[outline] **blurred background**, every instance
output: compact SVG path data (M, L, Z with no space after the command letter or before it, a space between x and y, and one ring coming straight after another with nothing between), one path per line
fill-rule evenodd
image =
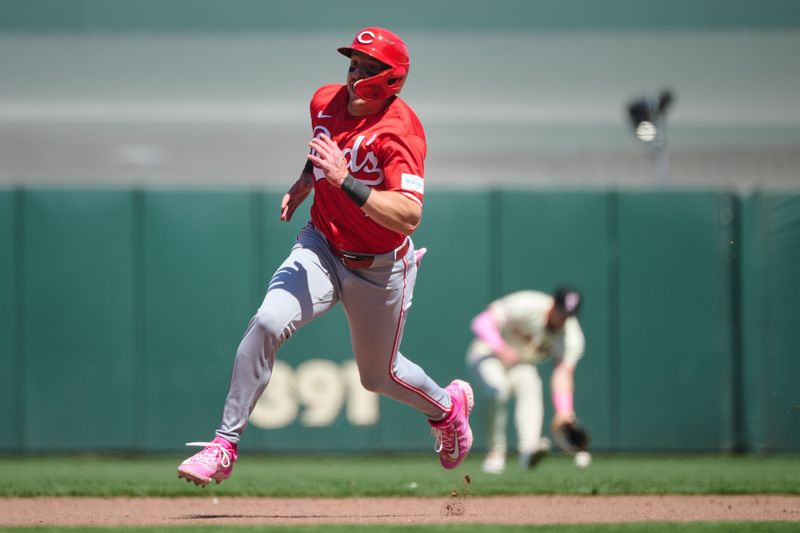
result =
M800 7L793 0L614 0L378 1L358 6L320 0L139 0L0 0L0 425L0 451L177 450L187 441L209 438L219 419L235 347L267 284L308 213L305 205L290 224L279 223L277 205L304 164L309 131L308 102L318 85L344 81L347 61L335 51L365 25L386 26L403 36L410 48L412 71L401 96L418 112L427 133L426 210L415 242L430 249L420 274L402 351L442 383L467 372L463 357L470 339L469 320L493 298L522 287L548 291L561 281L576 283L587 296L582 319L588 350L577 371L576 410L593 431L595 448L612 451L800 451L800 335L797 331L800 257ZM283 348L273 383L255 412L242 446L266 451L423 451L433 444L417 412L362 392L353 368L345 320L339 309L310 326ZM480 403L475 421L478 447L484 446Z
M335 50L364 25L388 25L407 39L412 59L411 73L403 95L424 120L429 139L428 180L431 187L457 188L505 184L528 186L651 186L654 180L652 165L627 126L627 103L671 88L677 98L668 113L671 184L695 187L796 186L800 155L800 108L796 101L800 80L800 15L794 1L769 0L756 6L743 0L674 1L502 0L496 3L411 0L345 7L321 0L279 2L262 0L76 1L4 1L0 3L0 151L2 184L44 184L248 185L285 187L303 165L309 98L320 84L345 81L345 65Z

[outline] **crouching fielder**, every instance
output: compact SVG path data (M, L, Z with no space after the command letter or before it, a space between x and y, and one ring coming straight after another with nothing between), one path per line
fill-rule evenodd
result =
M487 403L490 415L488 453L482 465L483 472L500 473L505 469L507 449L506 426L509 399L514 397L516 406L514 415L520 464L526 468L533 466L549 449L549 440L542 437L544 411L542 382L536 367L551 359L555 366L550 383L551 395L555 412L553 427L576 421L573 405L574 370L584 351L584 336L576 316L581 306L582 298L577 290L564 286L556 289L552 295L530 290L512 293L490 303L487 309L472 319L471 327L475 337L468 351L467 361L477 378L478 386Z

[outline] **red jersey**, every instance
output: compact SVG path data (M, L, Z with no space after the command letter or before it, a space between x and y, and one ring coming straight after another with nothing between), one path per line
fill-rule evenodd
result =
M348 163L350 175L376 190L398 191L422 205L424 190L424 159L427 151L424 131L414 111L399 98L395 98L386 109L377 114L361 117L351 116L347 110L348 94L346 85L326 85L317 90L310 103L311 120L314 138L324 133L340 146ZM367 254L379 254L393 250L404 242L405 236L382 226L375 222L340 189L330 184L320 169L314 167L314 199L311 209L311 217L316 228L324 234L329 243L341 250Z

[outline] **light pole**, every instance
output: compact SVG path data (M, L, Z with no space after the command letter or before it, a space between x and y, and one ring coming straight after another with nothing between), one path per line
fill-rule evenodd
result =
M667 148L665 126L665 113L674 101L673 92L664 89L657 97L646 97L635 100L628 104L627 111L635 136L645 144L655 162L656 176L657 183L662 186L667 186L669 182L669 160Z

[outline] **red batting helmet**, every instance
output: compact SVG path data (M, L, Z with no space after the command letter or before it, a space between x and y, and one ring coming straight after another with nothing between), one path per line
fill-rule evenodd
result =
M390 67L377 75L357 81L354 86L355 93L364 100L378 100L388 98L399 93L407 77L409 69L409 60L408 49L400 37L387 29L376 27L367 27L357 33L350 46L338 48L339 52L348 57L356 50L380 61Z

